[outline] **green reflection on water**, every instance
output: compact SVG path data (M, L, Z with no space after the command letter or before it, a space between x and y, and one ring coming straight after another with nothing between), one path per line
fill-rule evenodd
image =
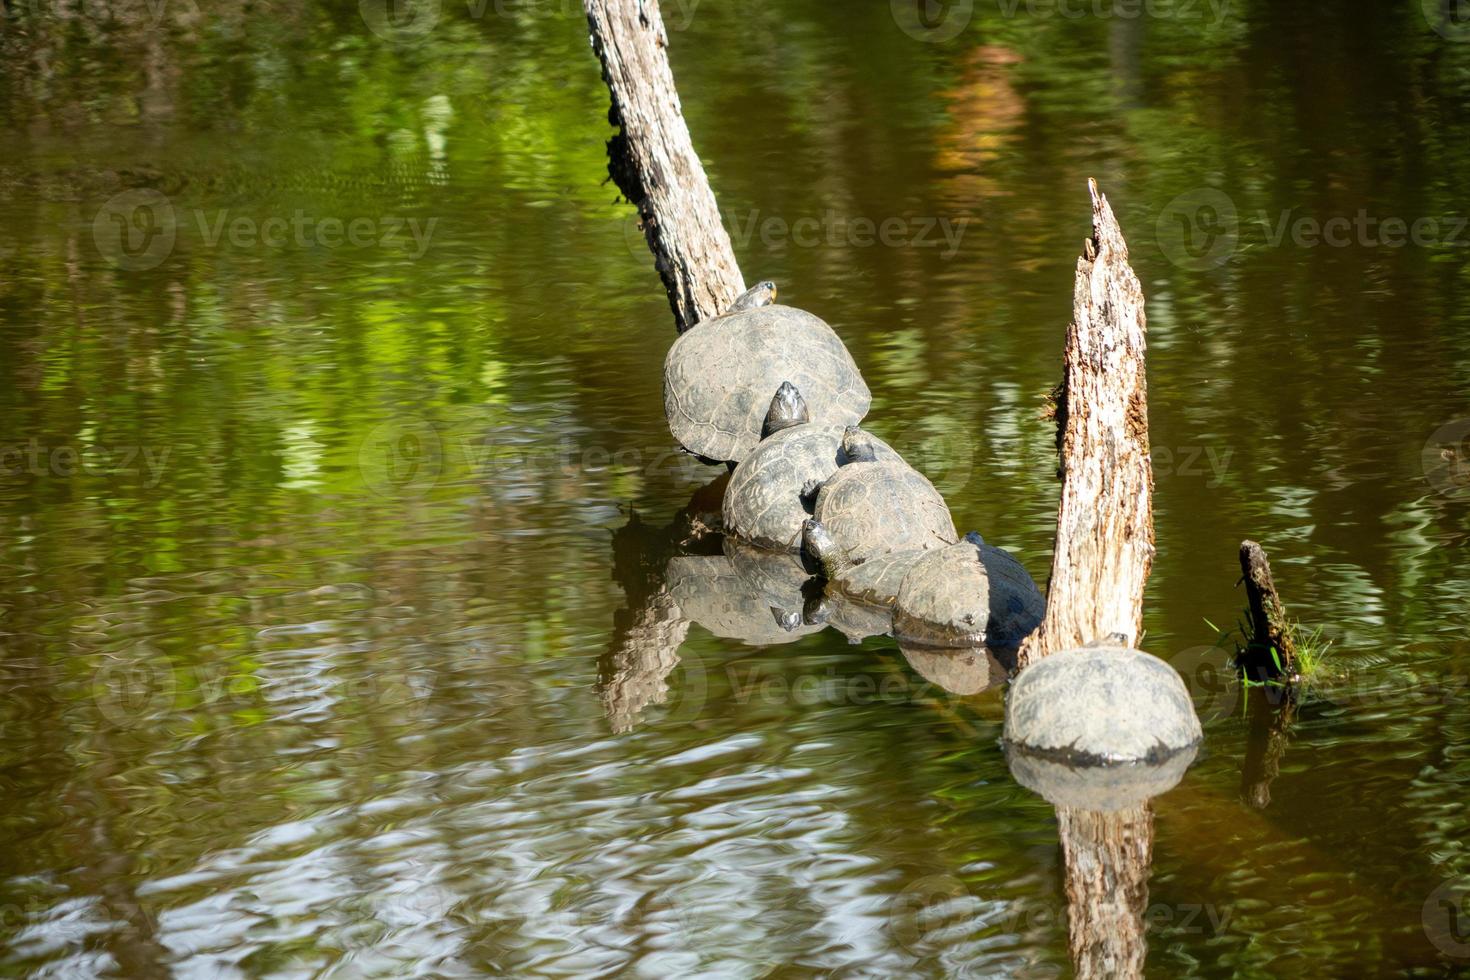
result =
M635 610L608 538L636 513L660 529L710 475L669 448L659 387L670 321L643 245L605 178L606 97L575 9L533 4L444 6L423 37L373 35L355 5L191 9L26 7L0 27L0 264L0 664L1 882L6 970L306 972L574 972L796 969L1055 974L1068 962L1052 809L1014 785L997 750L1000 697L935 691L884 641L849 647L832 631L753 650L690 625L667 703L615 736L595 692L602 660ZM1300 714L1264 811L1239 801L1247 723L1202 667L1185 671L1209 724L1205 757L1159 808L1150 971L1159 975L1435 971L1461 963L1429 942L1420 910L1438 884L1464 874L1465 705L1466 491L1430 436L1470 412L1464 205L1470 48L1433 33L1416 5L1238 4L1226 15L1068 18L981 5L958 37L929 45L898 30L887 6L782 2L698 6L670 39L686 112L746 270L836 325L875 389L873 426L943 485L960 528L976 527L1045 577L1056 496L1043 396L1055 380L1090 174L1113 196L1150 301L1150 376L1159 554L1149 593L1148 649L1191 666L1236 608L1234 545L1247 534L1268 544L1295 616L1326 631L1349 670ZM1320 222L1358 215L1433 221L1437 237L1415 246L1274 240L1282 215ZM1203 215L1170 203L1223 192L1237 216L1217 265L1179 257ZM962 886L968 911L918 934L893 910L935 875ZM1229 911L1228 925L1204 930L1178 912L1195 904ZM902 220L891 248L854 231ZM643 583L657 583L663 555L644 555ZM804 218L821 229L811 245L792 234ZM697 709L678 684L703 677ZM854 695L897 677L890 697ZM925 225L960 233L921 242Z

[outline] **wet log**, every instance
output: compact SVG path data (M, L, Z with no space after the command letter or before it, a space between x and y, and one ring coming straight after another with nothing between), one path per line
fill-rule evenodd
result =
M724 311L745 288L730 239L721 221L714 195L687 130L667 54L668 40L657 0L584 0L593 50L601 61L604 79L611 93L609 120L620 132L608 142L609 174L626 199L637 207L643 231L668 295L679 332Z
M1142 287L1129 264L1127 246L1109 203L1090 179L1094 235L1086 241L1076 269L1073 318L1067 330L1063 379L1056 397L1061 498L1044 622L1023 644L1018 658L1021 668L1046 654L1118 633L1135 646L1142 628L1142 599L1154 554L1145 363L1145 317Z
M1247 647L1239 656L1239 664L1253 680L1295 678L1298 672L1296 649L1289 620L1276 588L1267 556L1263 548L1251 539L1240 544L1239 559L1248 602L1251 634Z

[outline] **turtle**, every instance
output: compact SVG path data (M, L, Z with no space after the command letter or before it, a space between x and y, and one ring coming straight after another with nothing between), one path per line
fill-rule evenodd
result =
M813 513L847 561L859 563L878 556L896 552L929 550L953 544L959 539L945 501L928 479L901 460L879 459L874 438L853 425L844 432L843 451L847 461L819 489Z
M900 587L895 604L895 635L907 642L936 647L961 647L983 645L1002 650L1013 649L1042 622L1046 604L1037 586L1018 561L1006 551L987 544L977 532L971 532L953 546L927 552L911 566Z
M1157 765L1180 753L1192 752L1202 738L1202 730L1188 690L1177 671L1163 660L1140 651L1107 642L1053 653L1025 667L1012 685L1007 698L1003 737L1009 749L1077 768L1141 764Z
M809 517L820 487L847 459L842 446L845 427L801 421L810 417L803 397L792 384L783 381L772 400L763 428L770 432L747 458L737 465L725 490L722 519L727 532L764 548L786 551L800 550L802 522ZM899 454L876 438L869 447L885 460L901 461Z
M772 303L757 306L776 291L760 286L742 296L726 314L696 324L677 338L665 358L664 396L667 419L673 436L684 449L702 459L717 462L740 462L760 443L770 399L782 382L789 382L802 393L812 423L846 425L861 421L871 404L871 394L848 350L829 325L807 311Z

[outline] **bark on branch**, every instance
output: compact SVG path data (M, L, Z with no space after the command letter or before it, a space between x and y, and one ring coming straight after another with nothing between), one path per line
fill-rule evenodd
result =
M1090 179L1094 235L1086 241L1076 269L1073 318L1067 332L1063 381L1056 400L1061 498L1045 620L1023 645L1019 657L1021 668L1049 653L1119 632L1135 645L1142 629L1142 598L1154 555L1145 363L1145 315L1142 288L1128 261L1127 245L1107 200Z
M678 330L682 332L704 319L723 313L744 289L744 282L707 177L690 139L667 55L667 37L657 0L584 0L593 48L602 64L603 76L611 94L610 122L621 131L608 142L609 174L628 201L637 207L643 231L670 299Z
M1239 557L1243 580L1247 594L1252 633L1247 649L1240 656L1241 665L1253 679L1261 680L1283 676L1290 678L1297 674L1296 651L1289 620L1276 588L1267 556L1262 547L1254 541L1246 540L1241 543Z

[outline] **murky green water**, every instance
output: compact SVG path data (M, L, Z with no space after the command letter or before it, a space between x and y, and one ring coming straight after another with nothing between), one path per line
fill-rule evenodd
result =
M682 548L681 509L713 473L669 452L659 379L673 324L630 212L603 183L606 98L578 10L558 0L419 7L392 21L365 4L15 3L0 28L0 834L0 962L6 975L1063 975L1070 970L1054 811L1011 779L998 745L1003 692L954 693L928 680L886 639L850 645L832 629L757 647L666 615L671 553L720 563L718 543ZM1046 578L1058 490L1042 397L1058 377L1074 260L1088 226L1085 179L1095 175L1115 202L1148 295L1158 549L1143 644L1185 673L1207 727L1201 758L1157 812L1148 915L1151 975L1447 975L1470 970L1470 811L1469 463L1470 405L1470 35L1408 3L1152 3L1140 17L1128 5L932 4L927 34L906 2L707 1L664 6L685 110L746 270L835 324L875 391L870 425L933 478L956 516ZM1266 544L1293 614L1333 641L1329 676L1276 740L1248 720L1205 619L1226 626L1241 607L1234 548L1247 535ZM668 680L649 679L641 711L610 695L630 639L662 627Z

